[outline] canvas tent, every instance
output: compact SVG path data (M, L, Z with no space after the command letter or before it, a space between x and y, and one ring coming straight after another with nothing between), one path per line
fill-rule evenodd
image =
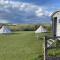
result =
M5 26L2 26L0 29L0 34L5 33L11 33L11 30Z
M47 32L48 31L44 28L42 27L44 26L41 26L34 32L37 33Z

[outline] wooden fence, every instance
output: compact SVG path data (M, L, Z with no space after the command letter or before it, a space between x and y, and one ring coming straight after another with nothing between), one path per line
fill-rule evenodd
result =
M56 46L58 45L52 46L47 47L48 42L46 42L50 39L55 40L53 41L60 40L57 38L60 38L60 37L51 37L45 36L44 41L45 39L44 44L44 60L60 60L60 55L58 58L57 56L53 57L54 56L50 57L48 55L48 50L51 49L58 47ZM58 46L59 47L60 49L60 46ZM52 44L51 43L51 45L52 45Z

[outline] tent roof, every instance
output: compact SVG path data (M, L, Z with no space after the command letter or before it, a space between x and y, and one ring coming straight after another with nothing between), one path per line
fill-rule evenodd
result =
M0 28L0 33L11 33L11 30L5 26L2 26L1 30Z
M44 28L42 27L44 26L41 26L34 32L37 33L47 32L48 31Z

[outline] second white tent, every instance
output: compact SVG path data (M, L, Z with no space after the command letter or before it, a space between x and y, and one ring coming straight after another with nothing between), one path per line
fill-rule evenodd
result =
M44 28L42 27L44 26L41 26L34 32L37 33L47 32L48 31Z

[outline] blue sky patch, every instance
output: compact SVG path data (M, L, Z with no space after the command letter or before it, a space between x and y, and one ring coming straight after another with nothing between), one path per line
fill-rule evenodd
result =
M51 14L55 11L60 10L60 0L0 0L0 23L27 23L25 24L34 23L50 23L51 21Z

